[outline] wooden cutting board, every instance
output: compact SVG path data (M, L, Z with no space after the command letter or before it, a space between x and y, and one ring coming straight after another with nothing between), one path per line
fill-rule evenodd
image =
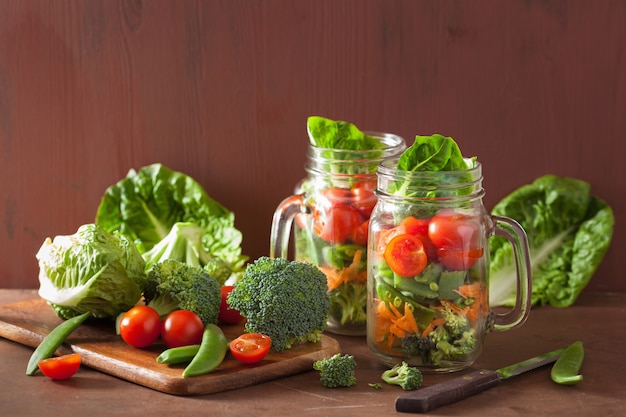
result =
M210 374L187 378L181 376L184 365L171 367L156 362L156 357L166 348L160 341L145 349L139 349L129 346L117 335L112 321L106 320L85 323L73 332L62 347L56 353L58 355L76 352L81 354L82 364L100 371L161 392L176 395L191 395L208 394L242 387L310 370L314 361L340 352L340 345L334 338L324 335L320 342L303 344L282 352L270 352L263 361L255 365L245 365L238 362L229 353L219 368ZM19 343L35 348L52 329L62 322L43 299L37 299L0 306L0 336ZM243 325L221 326L229 341L243 332Z

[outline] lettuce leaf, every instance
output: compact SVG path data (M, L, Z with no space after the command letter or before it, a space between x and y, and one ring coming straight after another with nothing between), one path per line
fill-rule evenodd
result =
M310 116L307 120L307 127L310 143L315 146L326 149L345 150L372 150L385 148L385 145L379 140L366 134L357 128L354 124L343 121L337 121L319 116Z
M610 246L614 225L614 216L611 207L600 199L590 194L590 184L581 180L551 175L546 175L514 191L494 206L491 214L510 217L520 223L527 233L531 255L532 283L532 305L551 305L557 307L566 307L573 304L592 277ZM491 237L490 242L490 306L510 306L514 304L516 288L516 278L511 245L502 237Z
M141 254L146 253L168 235L174 225L180 222L193 223L203 228L202 241L205 251L229 263L234 271L242 268L247 258L241 252L242 234L234 225L234 213L209 196L199 183L185 174L171 170L160 164L153 164L136 171L131 169L126 177L106 190L97 211L95 223L109 232L117 231L134 242Z

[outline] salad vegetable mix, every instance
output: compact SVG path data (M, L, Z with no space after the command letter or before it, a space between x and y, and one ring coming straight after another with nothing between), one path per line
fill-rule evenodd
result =
M328 169L332 175L304 180L299 187L309 198L308 206L314 207L311 213L299 213L295 218L297 226L294 231L294 238L299 258L317 265L326 274L331 304L328 320L343 325L364 325L366 320L367 280L367 246L369 219L377 200L374 192L376 185L375 172L377 165L363 167L363 160L358 160L355 151L368 151L369 157L380 156L385 145L379 139L363 133L354 125L347 122L330 120L319 116L310 116L307 123L311 145L328 150L337 163L329 163Z
M446 202L468 192L464 184L472 180L470 171L462 175L460 184L445 183L455 176L444 175L448 171L466 171L474 166L474 158L464 158L453 139L439 135L417 137L414 143L397 160L396 170L410 172L428 172L427 176L411 178L424 178L417 186L397 179L389 184L390 195L420 199L423 204L397 204L395 212L372 224L370 258L372 302L369 306L372 331L368 332L368 340L374 351L390 357L405 359L412 364L445 368L458 361L471 362L481 342L481 331L486 325L488 304L479 266L483 262L485 234L482 213L475 208Z

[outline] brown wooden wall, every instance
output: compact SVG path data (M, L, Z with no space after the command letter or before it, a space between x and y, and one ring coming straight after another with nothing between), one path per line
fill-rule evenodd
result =
M128 170L157 162L193 176L213 197L235 212L237 225L244 233L244 251L253 258L268 254L270 222L274 208L303 176L307 116L315 114L353 122L363 129L388 131L402 135L411 143L416 134L440 133L454 137L466 155L478 155L484 166L487 207L515 188L547 173L576 177L590 182L594 193L613 206L617 222L613 246L588 289L626 291L626 281L620 259L625 246L626 187L626 2L603 0L437 0L1 0L0 13L0 287L38 287L35 254L46 236L74 233L80 224L92 222L104 189L125 176Z

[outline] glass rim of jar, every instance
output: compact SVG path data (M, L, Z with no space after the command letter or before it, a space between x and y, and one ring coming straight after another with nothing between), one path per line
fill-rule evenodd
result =
M376 149L350 150L320 147L309 143L307 156L309 160L318 161L326 163L365 163L369 164L375 162L378 164L386 159L401 154L406 148L406 140L402 137L396 134L387 132L367 131L362 131L366 135L371 136L377 139L386 146L382 148Z

